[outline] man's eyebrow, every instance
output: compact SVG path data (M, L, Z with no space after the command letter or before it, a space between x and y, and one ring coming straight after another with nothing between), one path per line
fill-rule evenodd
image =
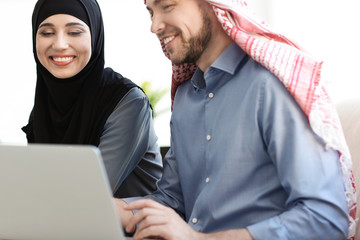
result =
M154 5L161 3L159 2L166 1L164 0L154 0Z
M167 1L165 0L154 0L153 5L155 6L159 4L163 1ZM151 10L151 8L147 6L146 5L147 10Z

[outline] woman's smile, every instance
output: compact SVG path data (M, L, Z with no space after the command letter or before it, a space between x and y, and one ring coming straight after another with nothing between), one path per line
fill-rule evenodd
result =
M65 66L70 64L75 60L76 56L50 56L50 60L56 65L61 66Z

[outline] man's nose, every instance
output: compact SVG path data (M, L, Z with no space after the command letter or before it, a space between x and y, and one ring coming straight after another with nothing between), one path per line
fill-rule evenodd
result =
M157 34L163 31L165 27L165 24L162 18L161 17L154 14L152 18L151 31L152 33Z

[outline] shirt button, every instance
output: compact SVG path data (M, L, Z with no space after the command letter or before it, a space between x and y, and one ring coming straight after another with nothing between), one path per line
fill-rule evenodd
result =
M193 224L195 224L199 221L198 220L197 218L193 218L192 221Z
M211 135L207 135L206 139L209 141L211 140Z
M214 94L213 93L209 93L208 96L209 98L213 98L214 96Z
M210 178L206 178L205 182L206 180L206 183L208 183L210 182Z

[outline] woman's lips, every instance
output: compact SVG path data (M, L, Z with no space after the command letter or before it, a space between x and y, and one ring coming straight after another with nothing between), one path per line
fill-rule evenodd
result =
M75 58L75 56L51 56L50 58L52 62L56 65L61 66L65 66L73 62Z

